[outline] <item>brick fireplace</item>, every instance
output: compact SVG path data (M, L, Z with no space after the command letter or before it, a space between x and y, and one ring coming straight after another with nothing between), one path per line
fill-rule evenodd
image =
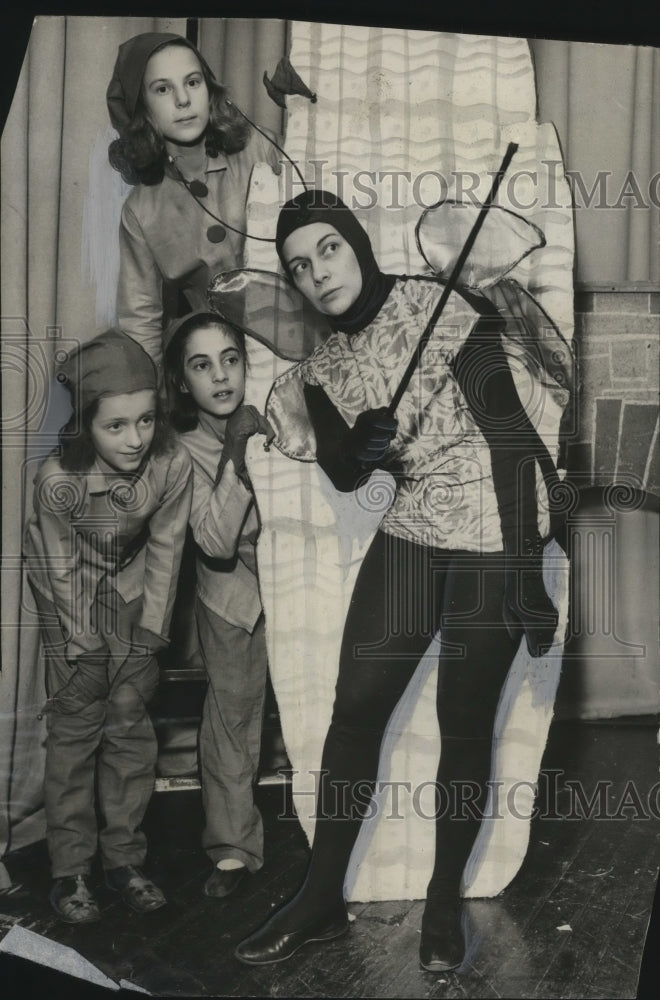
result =
M660 292L640 285L626 288L590 285L577 287L575 298L575 340L579 366L577 432L568 443L567 458L569 470L577 485L602 485L621 480L656 495L660 495L660 466L658 460L658 351L660 339Z

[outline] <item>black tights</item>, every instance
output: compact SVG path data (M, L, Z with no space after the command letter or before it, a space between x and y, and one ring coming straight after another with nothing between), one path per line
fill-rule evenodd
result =
M290 912L302 917L342 904L345 873L376 779L382 737L390 717L437 630L442 629L438 672L437 709L442 745L437 781L449 794L450 809L440 810L436 822L436 855L428 894L441 899L457 899L462 872L475 840L485 805L490 772L493 725L500 693L516 650L502 622L503 558L501 553L483 555L428 548L378 532L363 562L353 594L344 631L333 716L324 746L315 836L306 880ZM452 790L463 790L466 818L452 818ZM334 814L337 801L342 819Z

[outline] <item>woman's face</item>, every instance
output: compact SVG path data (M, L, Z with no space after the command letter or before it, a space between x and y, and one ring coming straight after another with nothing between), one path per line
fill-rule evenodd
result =
M182 392L191 394L195 403L200 410L216 417L229 417L243 401L245 390L245 365L243 357L231 332L218 326L208 326L197 329L187 337L183 353L183 381L180 387Z
M331 316L340 316L350 308L357 299L362 288L362 275L357 258L351 246L340 233L327 223L313 223L295 230L284 241L282 252L290 274L297 288L321 313Z
M143 97L151 123L165 139L178 144L193 144L201 138L209 122L209 93L199 60L192 50L183 45L169 45L153 54L148 61L143 80Z
M146 389L131 393L102 397L90 425L90 434L100 467L115 473L131 473L136 472L149 451L155 432L156 408L156 393L152 390Z

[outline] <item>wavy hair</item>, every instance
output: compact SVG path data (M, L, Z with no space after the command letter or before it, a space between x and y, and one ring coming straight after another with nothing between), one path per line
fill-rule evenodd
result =
M91 424L98 411L100 399L96 399L87 406L79 416L75 411L65 425L60 429L58 438L60 447L60 463L63 469L70 472L88 472L94 464L96 453L91 435ZM170 452L174 446L174 436L163 407L160 397L156 393L156 410L154 435L149 450L148 455L160 456Z
M133 117L121 137L111 142L108 151L109 161L113 168L119 171L126 183L152 185L160 183L163 179L166 160L165 141L150 122L146 105L141 91ZM251 126L228 99L227 89L212 78L205 63L200 60L200 66L209 94L209 121L204 136L207 156L215 159L220 153L233 154L245 148L251 133ZM184 42L170 41L154 51L159 51L173 45L187 47Z

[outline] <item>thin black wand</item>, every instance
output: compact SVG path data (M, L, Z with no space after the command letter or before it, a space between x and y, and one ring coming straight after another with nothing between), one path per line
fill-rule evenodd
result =
M393 416L420 360L427 343L449 297L456 285L466 260L472 248L485 219L485 217L495 198L502 180L510 163L518 148L518 144L510 141L498 172L494 178L490 192L481 207L478 215L445 286L442 294L417 345L399 385L387 409L388 415Z

